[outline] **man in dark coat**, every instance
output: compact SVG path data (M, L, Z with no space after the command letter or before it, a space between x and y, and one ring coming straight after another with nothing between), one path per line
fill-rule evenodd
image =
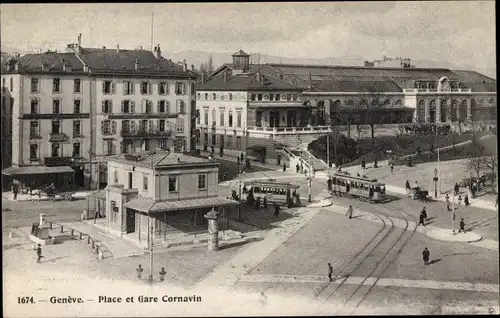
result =
M286 170L286 163L283 163L283 172L287 171Z
M465 232L465 223L463 218L461 218L460 225L459 233L462 232L466 233Z
M470 204L468 195L466 194L464 198L464 202L465 206L469 206Z
M429 251L427 247L425 247L422 253L424 264L424 265L428 265L429 263L430 252Z
M296 172L299 173L300 171L300 167L298 163L296 165Z
M425 219L423 212L423 210L420 214L419 219L419 223L418 225L426 226L425 225L424 221Z
M332 263L328 263L328 277L330 282L334 281L333 280L332 278L333 272L333 268L331 264Z
M278 204L276 202L274 205L274 215L278 221L279 218L279 212L280 208Z
M458 195L460 188L457 182L454 187L455 195Z
M41 244L38 244L37 247L36 251L37 253L37 263L41 263L41 258L43 257L42 253Z
M327 187L328 191L331 191L332 189L332 181L330 177L327 181Z
M422 211L422 213L424 217L425 220L427 220L427 216L426 207L424 207Z

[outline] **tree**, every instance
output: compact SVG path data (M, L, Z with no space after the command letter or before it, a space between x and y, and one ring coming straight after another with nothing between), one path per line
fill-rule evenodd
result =
M210 73L213 72L214 68L213 67L213 62L212 55L210 55L209 58L207 67L207 71Z
M498 158L497 154L492 154L494 155L488 155L483 158L484 167L491 170L491 174L492 180L491 178L492 184L496 184L496 180L498 172ZM495 186L495 191L498 192L498 190Z
M374 89L370 89L366 97L366 103L360 103L359 107L365 111L365 117L366 123L370 126L370 130L373 146L375 143L375 125L380 124L383 120L385 116L379 116L379 110L383 108L385 103L386 97L384 96L378 91Z
M485 151L485 147L478 143L475 137L474 137L468 150L467 151L467 156L466 167L471 170L475 172L477 178L479 178L481 170L484 166L485 161L484 160Z

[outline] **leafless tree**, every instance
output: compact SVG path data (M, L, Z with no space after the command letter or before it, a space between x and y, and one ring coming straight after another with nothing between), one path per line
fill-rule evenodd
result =
M384 119L384 115L381 116L379 110L383 109L387 98L382 93L375 89L370 89L367 94L360 97L356 107L363 113L365 117L365 121L370 127L370 133L372 140L372 144L375 145L375 126L381 124Z
M484 157L483 158L484 167L491 170L492 176L492 184L496 185L496 180L498 172L498 157L497 153L492 155L488 155Z
M477 178L481 177L480 176L480 172L485 165L484 157L485 153L485 147L477 142L476 138L473 138L472 142L469 149L467 151L467 156L466 167L470 170L475 172Z

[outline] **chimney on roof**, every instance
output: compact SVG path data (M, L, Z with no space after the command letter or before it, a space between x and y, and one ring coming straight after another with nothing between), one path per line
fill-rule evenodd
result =
M20 61L16 60L14 66L14 70L17 71L19 70L19 62Z
M191 64L191 71L193 71L194 73L195 69L194 66L195 65Z
M156 47L155 45L154 51L153 53L156 58L159 59L161 58L161 49L159 43Z
M201 83L204 84L205 82L205 71L202 71L201 78Z
M139 60L140 59L136 58L135 63L135 70L139 70Z
M186 72L187 70L187 66L185 58L183 61L183 71Z
M81 39L82 35L81 32L78 36L78 46L80 49L81 45Z
M257 80L261 85L263 81L262 79L262 75L259 70L256 75L257 75Z
M223 73L223 83L227 83L227 73L225 70Z
M117 43L117 47L116 50L118 54L120 50L119 47L119 46Z

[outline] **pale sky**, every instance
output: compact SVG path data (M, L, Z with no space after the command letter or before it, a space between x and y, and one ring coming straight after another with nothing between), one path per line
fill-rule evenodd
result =
M318 58L356 56L374 60L384 55L447 62L481 69L496 68L495 21L495 3L491 1L428 1L424 2L266 3L170 3L142 4L138 3L110 4L1 4L1 42L3 47L21 50L31 50L43 47L45 41L54 42L48 45L64 48L67 43L76 42L78 33L82 33L82 47L106 46L113 49L118 43L122 49L132 49L141 45L148 49L151 44L151 16L154 11L154 44L160 43L163 51L199 50L213 52L234 52L240 49L247 51L280 56L303 58L307 57Z

